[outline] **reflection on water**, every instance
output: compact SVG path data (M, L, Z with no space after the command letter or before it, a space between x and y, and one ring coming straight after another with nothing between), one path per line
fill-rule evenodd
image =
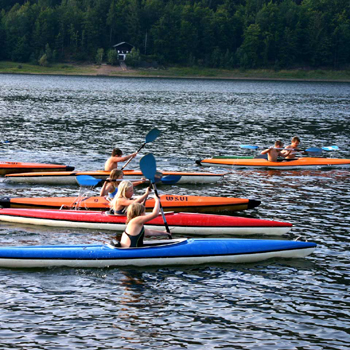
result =
M348 170L292 170L232 170L216 185L185 185L163 186L159 188L162 193L241 197L261 200L261 206L239 215L293 222L292 234L319 243L316 252L307 259L270 261L261 263L240 265L153 268L67 269L0 270L0 334L3 348L50 349L180 348L295 349L346 349L350 345L348 296L349 264L350 183ZM148 152L154 153L159 169L206 171L195 164L195 160L221 154L241 154L240 144L268 146L280 138L287 144L293 135L300 136L304 148L338 145L341 151L326 155L349 159L350 84L345 84L146 79L125 79L25 76L2 75L0 79L0 140L14 140L11 144L0 145L0 160L66 163L75 166L77 170L101 169L112 148L119 145L125 153L133 152L140 147L147 132L156 126L163 132L156 141L147 145L129 167L137 168L140 157ZM114 232L105 232L8 224L0 224L0 244L71 244L108 242ZM0 196L75 196L79 191L76 187L9 185L0 180Z

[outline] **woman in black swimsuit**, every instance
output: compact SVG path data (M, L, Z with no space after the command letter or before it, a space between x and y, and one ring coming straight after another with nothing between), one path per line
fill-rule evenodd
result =
M121 247L139 247L143 246L143 240L144 236L158 236L165 235L170 237L166 231L160 231L145 229L144 226L145 223L153 219L159 215L160 203L159 197L155 196L155 205L152 212L150 214L146 214L144 205L137 203L133 203L128 207L127 212L127 227L123 233L120 241Z

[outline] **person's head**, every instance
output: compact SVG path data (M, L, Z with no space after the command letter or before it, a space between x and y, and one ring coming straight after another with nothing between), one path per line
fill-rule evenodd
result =
M117 156L119 157L123 155L123 152L118 148L114 148L112 151L112 157Z
M274 146L276 147L274 148L283 148L284 145L282 141L278 140L276 141Z
M299 137L296 136L292 138L291 143L294 147L298 146L299 145L301 141L300 141Z
M127 207L127 219L126 223L127 223L134 218L145 214L145 207L143 204L137 203L133 203Z
M118 187L118 191L116 196L114 197L119 198L126 198L130 199L132 196L134 192L133 191L133 185L130 181L124 180L123 182L122 180Z
M122 179L124 174L122 170L114 169L112 170L111 170L109 178L113 180L118 179Z

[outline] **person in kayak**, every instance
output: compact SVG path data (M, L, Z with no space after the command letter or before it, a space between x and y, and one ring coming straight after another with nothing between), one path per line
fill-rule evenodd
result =
M291 150L286 151L288 150L283 149L284 146L282 142L283 141L277 140L274 145L274 146L271 147L262 151L261 154L262 155L267 154L268 158L268 161L273 162L277 162L279 157L285 158L286 157L293 151Z
M110 175L106 180L103 185L100 192L100 196L108 196L108 199L112 200L118 191L118 186L122 180L124 176L124 174L122 170L114 169L110 172ZM144 183L148 181L148 180L144 178L139 181L133 181L132 183L134 187ZM116 181L116 180L120 180L121 181Z
M114 197L118 190L118 186L121 181L122 181L124 174L122 170L114 169L110 172L110 175L106 180L103 185L100 192L100 196L107 196L112 199ZM114 181L116 180L121 180L119 181Z
M155 205L152 212L149 214L145 214L145 207L143 204L135 202L130 205L127 210L127 224L126 228L121 237L120 246L125 248L134 247L139 247L143 246L143 240L145 236L160 236L165 235L172 239L171 235L165 231L161 231L155 230L145 229L144 224L149 221L155 218L159 215L160 205L160 201L158 197L159 196L155 196Z
M124 180L119 184L117 192L113 199L110 203L110 207L113 211L115 215L126 215L126 211L129 206L134 203L143 203L147 198L150 192L151 188L147 187L145 194L135 199L132 199L134 192L134 187L132 182Z
M299 137L296 136L292 138L291 142L292 143L284 148L287 150L291 150L290 154L287 157L286 155L286 159L296 159L296 153L306 154L308 153L304 152L298 148L300 143L301 142Z
M110 171L117 168L118 164L118 162L123 162L129 160L130 158L134 158L137 154L137 152L131 154L126 156L123 156L123 152L118 148L114 148L112 151L111 157L106 161L104 170L106 171Z

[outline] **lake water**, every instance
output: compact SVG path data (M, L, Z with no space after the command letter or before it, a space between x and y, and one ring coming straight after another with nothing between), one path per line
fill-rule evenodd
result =
M301 236L318 244L316 252L306 259L268 261L254 264L151 268L75 269L61 268L25 270L0 269L0 329L1 349L204 349L348 349L350 345L350 296L350 237L350 171L338 169L334 170L280 171L244 170L234 171L216 185L176 186L160 188L164 193L242 197L262 200L261 206L238 215L293 222L292 237ZM121 147L125 154L136 151L145 139L145 135L155 126L163 132L154 143L149 143L129 166L136 169L142 155L152 151L160 169L206 171L195 164L195 160L221 154L243 154L239 144L271 145L279 138L287 144L295 134L301 138L303 147L338 145L341 151L328 155L338 158L349 158L350 116L350 84L292 82L145 79L0 75L0 139L15 141L0 147L0 161L56 162L74 166L79 170L96 170L102 168L113 147ZM108 241L113 234L105 232L12 225L0 223L0 245L53 244L76 244ZM23 196L78 195L78 187L9 185L0 180L0 196Z

